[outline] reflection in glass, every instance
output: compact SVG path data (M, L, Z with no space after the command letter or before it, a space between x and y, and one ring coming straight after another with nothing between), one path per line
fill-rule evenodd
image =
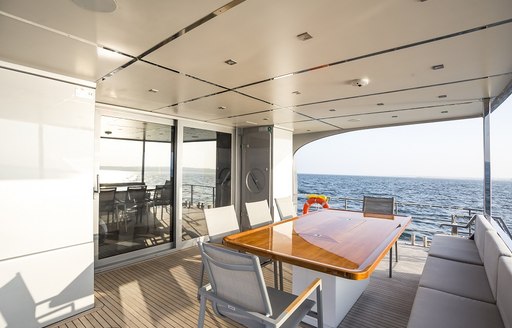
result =
M98 258L100 259L158 245L173 242L174 205L173 152L174 131L173 126L108 117L102 117L102 132L100 142L100 168L99 221Z
M208 234L204 214L204 208L223 206L231 204L231 134L185 127L182 159L183 163L182 204L183 208L182 221L182 239L187 240Z

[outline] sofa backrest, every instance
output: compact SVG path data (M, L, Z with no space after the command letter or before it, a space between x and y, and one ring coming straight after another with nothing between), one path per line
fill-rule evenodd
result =
M474 237L475 241L480 257L483 261L484 256L485 242L485 235L486 231L490 230L495 231L495 230L487 219L482 215L477 215L475 221L475 232Z
M500 257L511 257L512 253L503 241L495 231L488 230L485 235L484 257L483 258L484 266L487 276L491 290L495 299L497 299L497 291L498 269L498 265Z
M499 260L498 274L497 297L497 305L503 321L505 327L512 327L512 294L510 291L510 286L512 286L512 257L501 257Z

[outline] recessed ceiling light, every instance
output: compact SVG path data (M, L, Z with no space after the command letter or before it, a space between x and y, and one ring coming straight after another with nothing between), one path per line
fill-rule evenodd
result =
M299 95L302 93L299 91L293 91L292 94Z
M312 37L309 33L305 32L300 34L299 34L296 36L299 40L304 41L311 39L312 39Z
M329 109L330 112L335 112L337 110L335 109Z
M439 95L438 98L447 98L447 95Z
M351 81L351 83L353 86L362 87L367 86L369 83L370 82L368 78L363 78L359 79L355 79Z
M234 60L230 59L229 59L224 62L229 65L234 65L238 63Z
M383 106L385 104L383 103L377 103L377 106Z
M246 121L247 124L256 125L257 125L257 123L252 121Z
M437 64L439 65L435 65L430 68L433 70L437 70L444 69L444 65L442 64Z
M218 109L220 110L224 110L228 107L224 106L218 106Z
M445 111L441 111L442 115L443 114L449 113L448 112L446 109Z
M358 122L362 120L354 118L352 119L347 120L350 122Z
M148 90L148 92L153 93L157 93L160 91L157 89L152 88Z

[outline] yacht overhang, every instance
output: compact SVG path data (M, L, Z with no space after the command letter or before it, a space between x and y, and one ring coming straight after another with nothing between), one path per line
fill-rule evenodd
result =
M446 2L402 0L383 3L379 1L354 2L324 1L311 3L291 1L267 2L245 0L223 1L159 1L148 4L135 1L118 1L114 12L100 12L80 7L72 1L41 1L20 0L0 2L0 58L6 61L97 83L96 102L149 112L240 128L262 125L274 125L293 130L294 135L327 135L366 128L480 117L483 113L482 99L497 97L512 79L512 45L508 40L512 30L512 6L509 1L499 0L467 2L463 0ZM305 32L313 38L301 38Z

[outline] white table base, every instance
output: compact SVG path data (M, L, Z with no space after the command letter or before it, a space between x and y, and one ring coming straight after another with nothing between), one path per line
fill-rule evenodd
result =
M297 295L304 290L315 278L322 278L322 291L324 319L324 327L333 328L338 327L348 312L369 284L369 279L359 280L351 280L311 270L297 266L293 266L292 283L292 292ZM316 319L306 316L304 322L317 327ZM314 292L310 298L314 300L317 298Z

